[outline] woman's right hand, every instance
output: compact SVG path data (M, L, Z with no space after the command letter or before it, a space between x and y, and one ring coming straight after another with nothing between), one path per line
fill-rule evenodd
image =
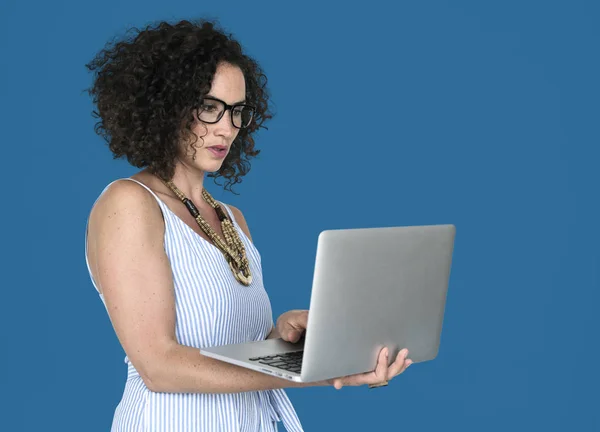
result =
M384 347L380 352L377 365L375 371L364 373L340 377L326 380L327 384L332 385L338 390L345 386L358 386L368 384L379 384L390 380L404 372L412 363L412 360L408 359L408 350L404 349L400 350L394 362L388 366L388 348Z

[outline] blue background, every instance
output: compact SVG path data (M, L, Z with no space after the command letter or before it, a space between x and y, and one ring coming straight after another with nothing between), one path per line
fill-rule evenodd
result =
M415 365L385 388L371 391L364 387L288 389L305 430L599 431L600 427L598 354L600 266L599 154L599 2L587 1L548 1L301 2L95 1L0 1L0 118L2 133L2 217L3 238L1 322L2 330L2 431L107 431L127 377L123 354L103 306L90 281L84 261L84 227L92 204L106 183L137 172L124 161L114 161L103 141L93 133L92 103L85 92L92 78L83 65L110 39L122 35L126 28L161 19L216 18L266 70L276 118L256 137L261 154L235 196L206 181L213 195L242 209L263 259L265 282L276 317L285 310L308 307L317 235L322 229L446 223L457 224L455 252L439 357L431 362Z

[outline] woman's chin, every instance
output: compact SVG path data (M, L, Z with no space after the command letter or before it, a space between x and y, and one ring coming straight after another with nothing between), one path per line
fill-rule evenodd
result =
M204 163L200 164L198 164L200 169L205 172L214 172L218 171L222 167L223 161L205 161Z

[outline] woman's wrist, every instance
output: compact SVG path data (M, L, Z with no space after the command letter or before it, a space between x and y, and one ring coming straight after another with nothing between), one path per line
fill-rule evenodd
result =
M305 387L312 387L327 386L331 386L332 384L327 380L321 380L323 381L305 382L300 382L302 383L295 382L295 386L304 388Z

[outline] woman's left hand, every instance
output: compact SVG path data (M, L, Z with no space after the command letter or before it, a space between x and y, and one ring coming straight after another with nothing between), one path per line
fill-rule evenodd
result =
M299 341L307 327L308 315L309 310L291 310L280 315L276 323L276 329L282 339L289 342L295 343Z
M326 384L333 385L338 391L344 386L360 386L366 384L377 384L386 383L395 377L403 373L413 362L408 356L408 349L401 349L396 356L395 361L389 366L388 354L389 352L387 346L380 351L377 365L375 370L371 372L362 373L326 380Z

